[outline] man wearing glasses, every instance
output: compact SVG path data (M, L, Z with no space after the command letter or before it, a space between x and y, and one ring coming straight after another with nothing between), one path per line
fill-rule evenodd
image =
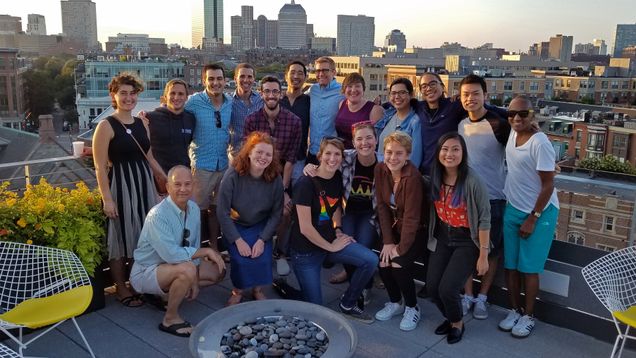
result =
M292 172L300 146L302 133L301 120L293 113L279 104L282 96L280 80L271 76L265 76L261 81L260 89L264 107L260 110L251 114L246 117L244 131L244 139L253 131L259 131L268 133L275 139L276 147L283 169L282 179L285 190L284 201L283 219L279 228L277 238L277 249L284 254L287 245L286 238L287 227L289 223L291 204L291 182ZM286 275L289 271L286 261L277 261L277 272L281 275Z
M322 138L326 136L336 136L335 121L336 116L339 109L339 104L344 98L341 92L341 86L335 79L336 72L335 67L335 62L329 57L324 56L316 59L315 64L316 77L318 82L312 85L309 90L310 102L309 145L309 152L307 158L308 163L318 164L316 157Z
M198 205L189 200L192 193L193 181L189 168L179 165L172 168L168 173L167 189L169 196L149 211L139 238L138 246L134 253L134 262L131 272L130 283L137 292L160 296L168 299L163 319L159 326L159 330L181 337L189 337L193 327L179 315L178 308L185 297L191 300L197 298L199 287L218 283L225 276L225 264L218 252L208 247L200 248L200 237L199 233L200 221Z
M196 124L193 137L189 151L193 176L193 198L199 206L203 231L206 235L201 235L204 239L209 241L212 248L217 248L217 240L220 233L219 225L216 216L216 192L224 172L228 166L228 147L230 139L229 127L232 113L232 98L223 92L226 82L224 68L217 64L209 64L204 66L202 73L203 91L191 95L186 103L185 109L194 114Z

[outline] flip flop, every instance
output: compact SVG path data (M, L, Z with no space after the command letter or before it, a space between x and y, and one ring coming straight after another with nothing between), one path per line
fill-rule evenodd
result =
M134 308L143 306L144 304L143 300L137 295L133 295L120 299L119 301L123 306ZM134 301L141 302L138 304L136 304L132 302Z
M182 337L190 337L191 333L187 332L180 332L177 330L185 328L191 328L192 326L189 322L185 321L181 323L179 323L173 324L167 327L162 324L164 323L160 323L158 327L161 331L177 336Z

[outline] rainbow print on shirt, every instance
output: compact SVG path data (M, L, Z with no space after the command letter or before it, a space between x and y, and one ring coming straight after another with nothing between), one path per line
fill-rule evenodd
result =
M320 205L320 211L319 222L321 223L325 221L330 221L330 219L324 202L322 197L319 197ZM330 207L333 208L336 204L337 203L339 198L332 198L328 196L326 196L328 202Z

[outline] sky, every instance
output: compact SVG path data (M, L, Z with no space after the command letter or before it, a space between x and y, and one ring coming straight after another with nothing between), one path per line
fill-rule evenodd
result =
M576 1L556 0L483 0L475 1L403 0L398 2L371 0L358 1L346 0L297 0L304 8L307 14L308 23L313 23L316 36L336 37L338 14L371 16L375 18L375 46L382 46L385 36L393 29L399 29L406 35L407 47L438 47L444 42L457 42L469 47L475 47L488 42L511 51L526 51L533 42L548 41L550 36L561 34L574 36L574 44L591 42L595 38L604 39L610 51L613 47L616 24L636 24L636 7L633 0L580 0ZM200 0L94 0L97 9L98 39L103 45L109 36L114 36L118 33L144 33L154 37L164 37L168 44L177 43L188 48L191 44L191 12L190 1L204 1ZM45 16L48 35L62 33L60 0L3 0L0 13L22 17L22 27L26 30L28 13L37 13ZM287 0L225 0L224 5L224 33L225 43L230 44L230 16L241 14L240 5L253 5L255 18L262 14L269 19L277 19L278 12Z

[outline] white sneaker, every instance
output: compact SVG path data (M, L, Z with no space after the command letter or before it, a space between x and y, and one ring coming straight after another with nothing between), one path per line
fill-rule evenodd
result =
M395 303L391 302L386 302L384 308L379 311L375 314L375 318L380 321L386 321L397 315L404 313L404 305L400 304L399 302Z
M488 313L487 304L485 296L480 295L475 299L473 309L473 316L475 319L484 320L488 318Z
M467 295L460 295L462 296L461 300L462 308L462 312L463 316L467 315L471 308L474 302L473 298Z
M499 323L498 327L502 330L507 332L512 330L514 326L518 323L521 317L521 315L517 310L513 309L510 309L506 317Z
M400 329L404 331L410 331L416 328L420 318L420 314L419 307L415 306L416 307L405 307L405 311L402 319L400 323Z
M524 338L530 335L535 325L535 320L532 316L524 315L519 320L514 326L511 331L512 336L518 338Z

